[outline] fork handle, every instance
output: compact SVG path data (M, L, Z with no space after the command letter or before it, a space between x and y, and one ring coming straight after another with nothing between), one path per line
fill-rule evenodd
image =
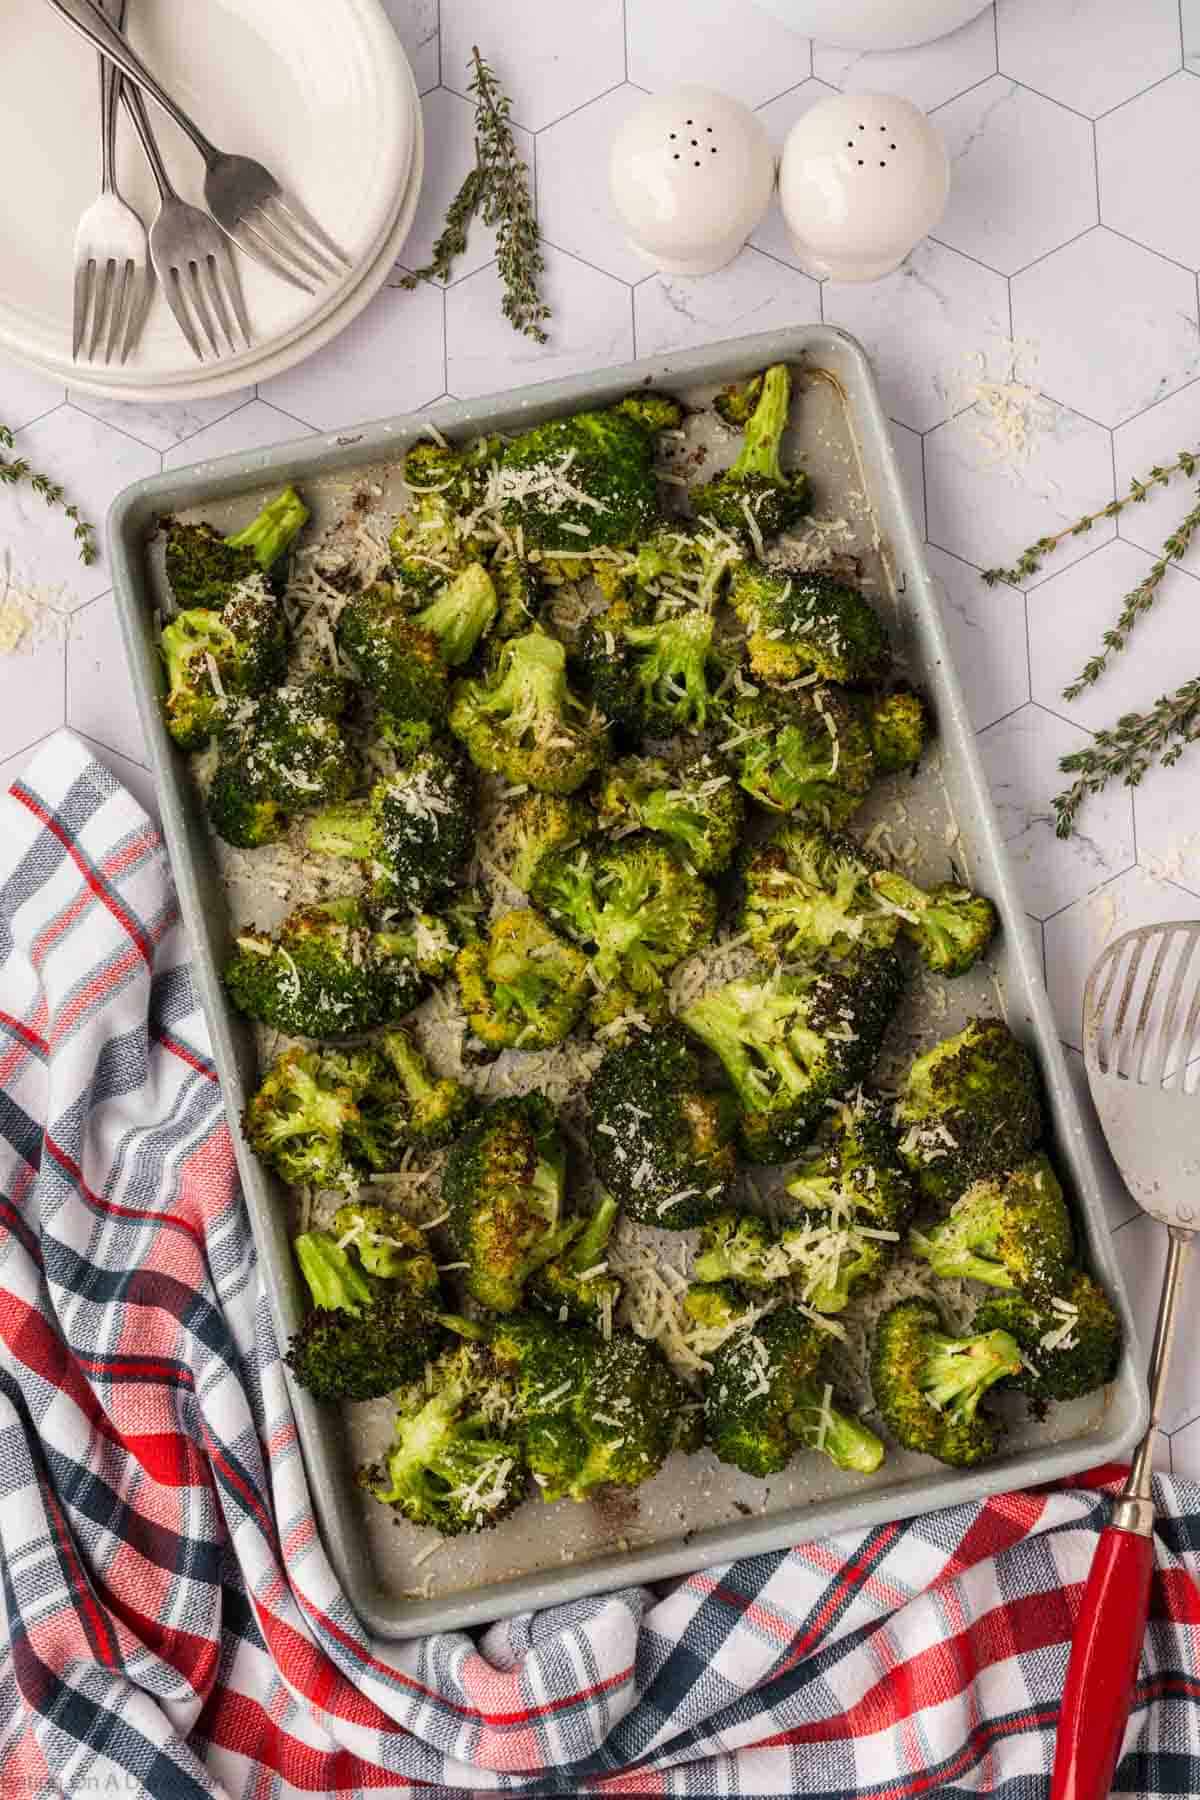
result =
M100 91L101 192L113 192L115 185L115 159L117 104L122 81L121 72L106 56L98 54ZM124 22L125 0L114 0L114 23L119 27Z
M92 0L47 0L65 21L169 114L190 139L207 165L219 155L216 148L144 65L121 32L116 29Z
M1060 1714L1050 1800L1107 1800L1128 1720L1147 1621L1154 1557L1153 1536L1109 1525L1100 1536L1075 1629Z

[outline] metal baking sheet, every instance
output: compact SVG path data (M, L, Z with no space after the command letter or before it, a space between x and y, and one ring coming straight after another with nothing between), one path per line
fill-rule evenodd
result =
M1122 1455L1146 1427L1147 1403L1137 1368L1132 1321L1104 1217L1093 1128L1085 1125L1058 1040L1035 951L988 795L971 729L867 359L853 338L830 326L804 326L439 409L431 416L449 437L513 430L581 406L609 403L640 383L653 383L696 402L720 384L777 360L793 365L798 379L790 451L804 456L814 480L829 550L855 555L911 675L934 703L939 741L916 778L883 782L855 824L907 859L919 879L944 879L950 859L997 902L1004 928L986 965L954 984L917 981L890 1043L894 1060L957 1028L976 1010L999 1011L1037 1054L1045 1085L1053 1147L1076 1200L1091 1263L1122 1309L1131 1348L1111 1389L1055 1410L1046 1425L1033 1424L1017 1402L1005 1453L981 1469L958 1473L894 1450L875 1477L842 1475L821 1457L799 1454L785 1473L764 1484L721 1465L709 1454L672 1458L652 1483L608 1503L526 1505L494 1531L447 1542L425 1559L432 1535L401 1524L353 1487L353 1464L387 1443L390 1416L386 1401L342 1412L292 1390L302 1447L326 1548L352 1603L370 1630L389 1638L478 1625L496 1617L626 1585L661 1580L718 1562L1008 1489L1044 1483ZM158 514L192 511L219 522L246 518L269 490L294 481L326 524L365 483L383 504L399 494L398 459L425 424L406 417L186 468L136 484L119 496L108 519L116 596L132 678L158 781L163 819L276 1332L286 1342L302 1305L281 1190L243 1143L238 1117L257 1073L253 1033L226 1003L220 980L238 900L223 881L189 764L167 738L158 705L163 680L155 640L156 580L146 543ZM676 452L682 462L710 459L702 420Z

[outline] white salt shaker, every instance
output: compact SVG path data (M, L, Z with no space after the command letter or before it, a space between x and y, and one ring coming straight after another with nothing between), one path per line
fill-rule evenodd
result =
M873 281L893 271L942 216L949 190L949 159L938 132L914 104L893 95L835 95L815 105L795 123L785 142L779 172L780 199L786 224L802 266L812 275L843 281Z
M701 276L724 266L736 256L767 210L774 184L774 158L765 128L743 103L703 86L685 86L647 99L618 130L611 150L610 181L613 204L635 249L663 272Z

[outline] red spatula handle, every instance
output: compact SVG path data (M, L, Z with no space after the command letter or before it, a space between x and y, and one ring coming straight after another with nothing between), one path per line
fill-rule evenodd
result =
M1145 1632L1154 1559L1153 1538L1110 1526L1101 1534L1074 1632L1059 1722L1050 1800L1107 1800L1130 1709Z

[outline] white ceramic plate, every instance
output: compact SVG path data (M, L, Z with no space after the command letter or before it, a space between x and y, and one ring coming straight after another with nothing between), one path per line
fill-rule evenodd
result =
M70 358L71 243L76 219L97 191L98 81L96 56L38 0L0 0L6 95L0 114L0 166L11 173L0 186L0 347L75 386L125 399L190 398L238 387L291 365L340 330L382 284L415 209L420 107L412 72L379 0L218 0L131 0L129 33L143 55L217 144L259 157L296 191L353 258L352 273L314 296L304 295L235 252L256 341L250 351L205 367L192 358L161 296L156 294L139 347L124 369L72 365ZM177 127L152 107L165 160L185 197L199 200L202 167ZM125 196L149 219L156 193L131 132L119 132L118 170Z

